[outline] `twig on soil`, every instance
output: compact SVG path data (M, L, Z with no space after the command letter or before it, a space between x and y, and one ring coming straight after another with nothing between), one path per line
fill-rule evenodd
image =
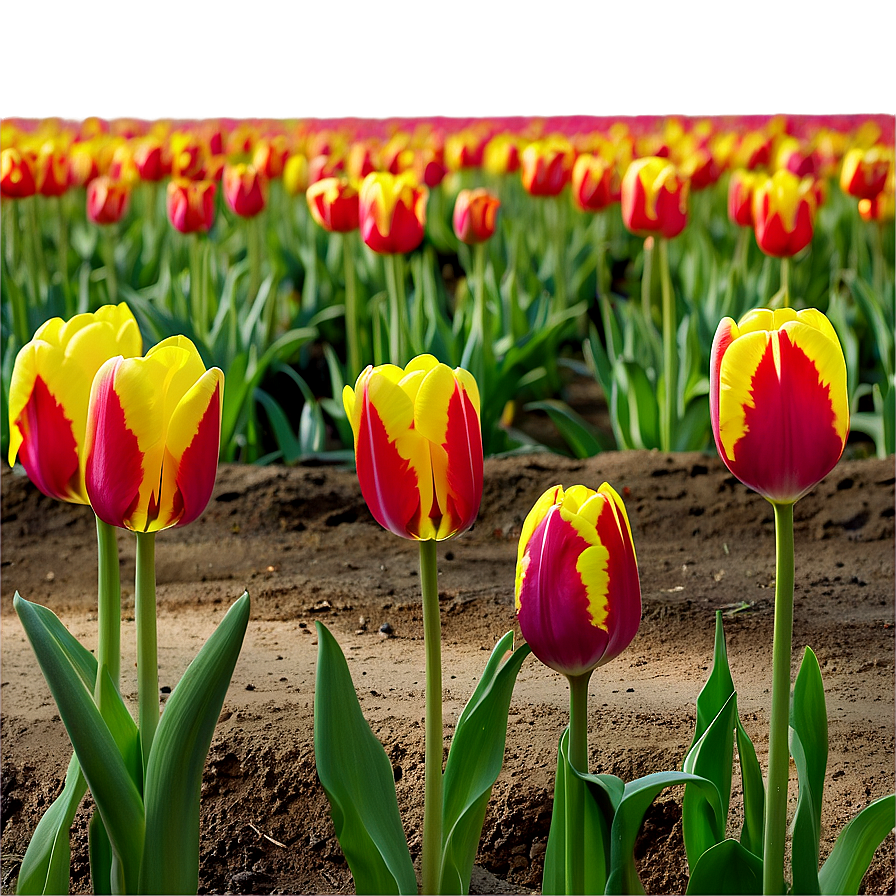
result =
M251 823L247 823L258 836L263 838L275 845L282 848L287 848L286 844L283 843L273 838L259 830L255 825Z

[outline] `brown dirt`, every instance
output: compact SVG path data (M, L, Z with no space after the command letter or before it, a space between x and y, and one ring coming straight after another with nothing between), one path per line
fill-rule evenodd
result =
M351 892L351 877L334 836L327 801L315 775L311 735L317 620L332 628L348 658L364 711L396 768L398 800L415 859L419 855L422 812L423 648L415 546L379 529L363 503L354 472L321 467L224 467L207 512L191 526L159 535L157 549L161 686L172 687L231 602L247 588L253 601L249 630L211 747L203 788L200 892ZM732 478L714 456L623 451L580 462L544 454L486 460L483 506L474 530L439 547L446 727L448 735L497 638L516 627L512 592L517 541L522 520L538 496L552 484L611 482L626 499L639 558L644 608L641 628L630 648L591 679L590 769L630 778L679 766L693 731L696 698L711 663L714 612L724 608L730 660L742 715L763 767L766 759L774 576L774 533L771 507ZM821 852L825 856L843 825L864 805L894 788L894 462L848 459L795 508L797 549L794 672L806 644L816 650L824 678L831 729ZM59 791L71 748L12 606L14 592L51 607L84 644L95 646L95 539L91 512L44 498L26 479L5 469L2 475L2 886L13 888L19 860L40 815ZM512 699L504 767L493 791L478 853L477 892L539 888L550 815L557 742L567 720L567 683L532 658L524 663ZM687 881L677 788L662 795L650 811L636 853L647 892L682 892ZM134 703L133 539L119 532L125 605L123 693ZM875 856L861 892L894 893L894 842L892 833ZM73 829L73 891L87 892L86 800ZM377 633L386 621L395 629L391 639Z

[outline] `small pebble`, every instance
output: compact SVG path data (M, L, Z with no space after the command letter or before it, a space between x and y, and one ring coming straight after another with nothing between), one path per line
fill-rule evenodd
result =
M380 626L379 631L382 634L389 636L391 636L394 632L393 628L389 622L385 622Z

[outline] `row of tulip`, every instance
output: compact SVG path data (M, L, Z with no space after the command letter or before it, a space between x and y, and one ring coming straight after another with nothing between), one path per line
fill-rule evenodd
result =
M682 827L689 870L688 893L788 893L854 894L879 844L896 823L896 794L872 802L847 825L819 868L820 823L827 752L827 720L819 664L808 647L791 693L794 568L793 506L836 466L845 448L850 425L846 360L832 323L817 309L758 308L737 321L724 317L715 329L708 375L712 434L719 454L733 475L773 504L777 558L767 785L738 709L718 613L713 672L698 699L696 732L679 770L654 772L632 782L589 771L587 742L588 687L593 671L622 653L637 634L642 612L635 540L623 500L611 486L551 485L536 502L522 526L514 584L522 644L513 649L513 633L501 638L456 726L443 770L444 731L437 543L463 535L476 520L484 491L480 388L470 372L422 354L405 365L369 365L343 393L361 492L377 522L395 535L418 542L426 661L422 893L467 893L491 788L501 771L510 699L520 667L530 653L570 682L570 722L560 742L542 891L566 893L643 893L634 856L635 841L650 803L664 787L684 784ZM95 892L197 892L201 784L204 762L249 620L249 595L238 599L172 692L160 715L157 658L154 539L157 532L196 520L211 498L218 462L225 377L219 369L206 370L193 343L182 335L167 338L141 357L142 343L132 311L123 304L44 323L15 359L9 410L13 450L35 485L51 497L91 506L97 520L99 570L97 655L80 646L52 612L17 595L13 603L50 687L74 750L62 792L38 824L19 871L17 893L68 892L70 869L69 828L88 787L97 807L90 824L90 870ZM314 745L318 776L331 804L334 827L359 892L418 893L418 883L398 808L391 763L364 718L342 650L321 622L314 713ZM119 692L121 599L115 526L133 532L136 540L137 717L134 721ZM735 742L743 790L743 827L738 840L727 836ZM789 757L796 764L800 791L786 860Z
M148 336L189 335L207 362L245 385L231 393L224 409L224 459L283 460L350 445L350 429L337 396L366 363L399 362L424 351L471 369L480 384L486 453L509 450L527 441L512 422L520 406L549 413L572 452L583 456L608 447L706 448L710 442L706 365L714 319L741 314L759 298L781 305L811 305L828 311L846 348L854 428L873 441L879 455L893 450L893 175L892 122L852 121L850 132L778 118L753 127L672 119L640 131L620 123L567 136L478 122L457 130L417 127L379 138L323 125L119 122L107 133L96 120L73 127L45 121L32 129L4 122L1 187L4 199L3 344L11 356L42 319L127 299ZM561 401L569 367L597 378L609 403L613 437L591 427ZM448 263L462 277L453 291L442 277Z

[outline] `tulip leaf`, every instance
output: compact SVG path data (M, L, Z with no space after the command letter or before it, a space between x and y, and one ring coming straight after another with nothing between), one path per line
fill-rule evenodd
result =
M794 893L819 894L818 870L822 799L828 752L828 729L824 693L819 666L814 652L807 647L794 687L790 716L790 750L797 770L799 785L797 806L792 824L792 872Z
M567 832L566 807L571 788L581 788L581 801L584 807L584 826L580 836L584 861L584 890L588 893L603 893L607 881L610 852L610 829L616 808L624 793L624 782L615 776L579 773L571 764L568 757L569 728L567 727L560 739L550 830L545 854L542 887L543 894L567 894L572 890L566 874Z
M467 893L489 798L503 763L509 706L514 685L521 665L532 650L526 643L513 650L513 632L508 632L495 647L478 684L458 720L445 768L443 786L441 867L439 893Z
M55 615L45 609L40 613L33 604L15 594L14 607L28 636L72 743L79 763L110 837L113 849L123 868L128 892L137 892L137 876L142 855L145 824L142 799L116 744L115 740L78 671L77 662L68 651L70 640L62 624Z
M744 822L741 833L740 842L745 848L756 855L763 855L763 837L765 790L760 766L752 742L738 717L736 721L736 739L741 773L744 807Z
M242 645L250 614L250 596L245 592L232 606L186 670L165 705L148 759L144 792L146 811L146 838L140 882L140 893L196 893L199 880L199 815L202 774L214 730Z
M716 612L713 664L708 678L696 701L697 708L695 734L688 749L688 754L704 734L712 722L717 716L735 690L729 666L721 610Z
M820 892L826 896L855 896L858 892L861 882L880 843L896 826L896 795L890 794L871 803L846 825L818 874Z
M707 850L700 856L690 875L686 893L723 896L749 896L763 891L763 860L734 839L725 839Z
M89 862L90 866L91 886L94 894L111 894L121 891L112 886L112 871L114 857L108 835L98 812L93 812L88 825Z
M630 423L630 435L635 448L653 448L659 446L659 408L656 387L650 380L645 370L638 362L631 360L622 360L617 362L614 369L622 402L627 404Z
M526 403L525 410L542 410L546 412L573 453L574 457L582 459L594 456L604 450L599 431L564 402L552 399Z
M712 781L694 774L683 772L662 772L650 774L627 784L614 816L610 833L611 848L610 859L610 871L605 893L644 894L643 887L638 876L633 853L636 839L646 813L653 800L664 788L680 784L693 785L701 791L715 818L715 826L723 829L725 817L722 811L717 787Z
M16 894L55 894L69 892L71 851L70 846L70 829L79 805L87 789L87 784L81 771L76 756L72 755L62 791L40 820L32 836L21 863L17 883Z
M314 701L314 744L318 776L329 800L336 835L352 873L357 893L383 893L417 894L417 882L398 808L392 768L387 755L364 718L344 655L335 639L326 627L317 622L319 650Z

